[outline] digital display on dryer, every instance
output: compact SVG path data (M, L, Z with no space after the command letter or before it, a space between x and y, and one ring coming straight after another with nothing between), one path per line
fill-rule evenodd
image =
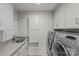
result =
M76 40L76 37L70 36L66 36L66 39L75 40Z

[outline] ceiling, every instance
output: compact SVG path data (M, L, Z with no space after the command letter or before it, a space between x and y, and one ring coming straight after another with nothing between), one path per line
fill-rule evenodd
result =
M14 8L19 11L53 11L58 4L56 3L42 3L38 4L34 3L13 3Z

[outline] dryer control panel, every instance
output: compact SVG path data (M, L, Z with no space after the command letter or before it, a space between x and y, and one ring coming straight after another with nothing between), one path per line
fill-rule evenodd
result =
M65 38L69 40L76 40L76 37L70 36L66 36Z
M67 34L63 34L59 37L59 41L60 40L66 45L73 48L79 47L79 43L78 45L79 41L78 37L79 39L79 37L74 35Z

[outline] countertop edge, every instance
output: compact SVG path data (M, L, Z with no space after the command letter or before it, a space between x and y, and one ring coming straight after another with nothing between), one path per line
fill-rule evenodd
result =
M15 53L19 51L17 50L20 50L23 45L29 42L27 41L29 40L25 40L14 52L9 56L14 56L12 55L17 54Z

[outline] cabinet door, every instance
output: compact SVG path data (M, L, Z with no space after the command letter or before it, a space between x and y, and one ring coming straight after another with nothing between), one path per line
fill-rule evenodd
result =
M75 3L73 7L74 12L73 13L73 18L74 24L74 28L79 28L79 3Z
M21 54L17 53L12 56L21 56L19 55Z
M67 4L66 7L66 14L65 18L66 16L65 22L65 26L66 28L70 28L74 27L74 4Z
M10 30L6 30L2 31L4 32L2 41L4 41L9 40L13 38L13 32Z
M54 20L55 24L54 22L55 27L53 28L64 28L64 24L65 16L65 9L64 5L60 5L60 7L55 11Z
M79 26L79 24L76 24L76 18L79 18L79 4L75 3L74 4L70 3L72 4L66 4L66 9L65 22L65 27L68 28L78 28Z
M28 54L28 42L24 44L13 56L27 56Z
M20 51L18 51L12 56L20 56Z
M20 50L19 54L21 55L19 56L27 56L28 54L28 44L25 44Z
M79 28L79 4L77 3L72 4L74 3L66 3L68 4L64 4L60 5L60 6L56 11L54 17L54 21L55 23L54 22L55 27L53 28Z

